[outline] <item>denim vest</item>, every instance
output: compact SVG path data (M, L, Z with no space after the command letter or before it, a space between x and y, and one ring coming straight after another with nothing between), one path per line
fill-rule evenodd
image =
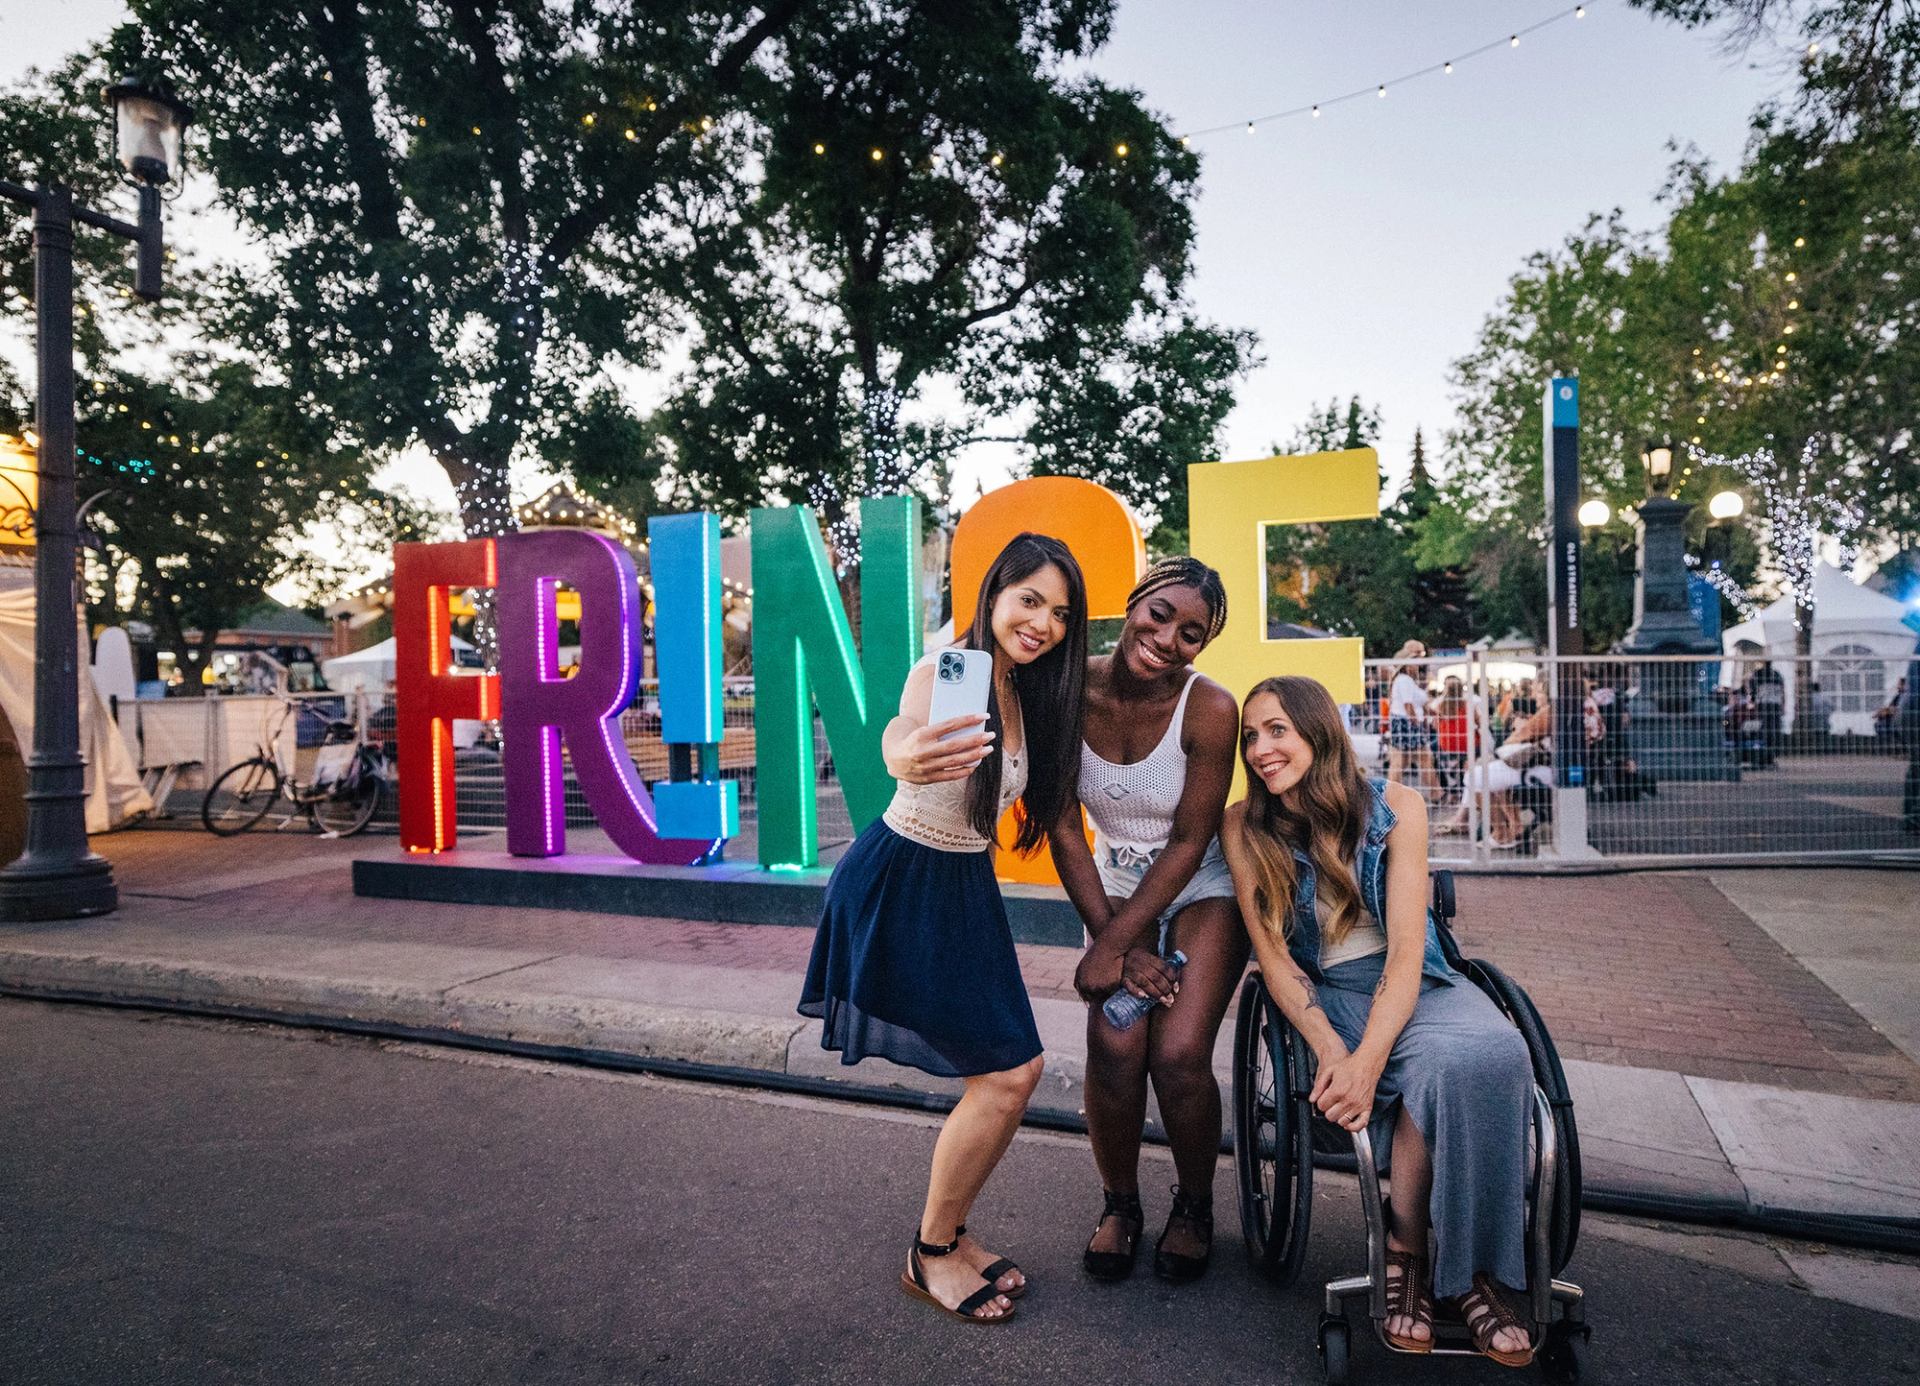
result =
M1363 908L1386 930L1386 843L1398 819L1385 800L1384 781L1371 781L1373 806L1354 865ZM1321 941L1315 903L1316 889L1315 868L1306 853L1294 850L1299 875L1289 933L1289 952L1316 982L1324 980L1319 964ZM1429 906L1426 916L1426 934L1422 968L1423 975L1449 984L1462 977L1448 962L1441 946L1435 919Z

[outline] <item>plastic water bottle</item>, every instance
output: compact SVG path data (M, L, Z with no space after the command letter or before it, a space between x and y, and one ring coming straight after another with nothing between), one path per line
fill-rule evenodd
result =
M1160 1003L1154 999L1137 996L1123 987L1112 993L1103 1005L1103 1015L1116 1030L1124 1031L1130 1028ZM1176 950L1168 960L1172 963L1177 975L1187 960L1183 952Z

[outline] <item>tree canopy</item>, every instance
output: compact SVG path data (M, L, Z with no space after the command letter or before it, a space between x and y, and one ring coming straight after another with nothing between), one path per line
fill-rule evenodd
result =
M781 39L782 81L765 90L758 121L735 142L733 158L759 176L688 201L673 295L690 311L689 363L639 435L648 452L580 460L583 476L604 489L639 474L730 510L781 499L810 502L849 540L854 498L939 480L963 449L991 441L1014 447L1036 472L1073 472L1111 485L1166 524L1183 525L1185 463L1209 455L1252 340L1198 323L1184 301L1193 233L1189 208L1199 163L1135 94L1065 70L1105 40L1110 1L969 0L828 7L802 15Z
M774 0L756 10L701 2L551 5L529 0L295 0L135 0L133 21L114 36L115 58L165 68L197 104L201 141L222 202L255 239L265 266L234 281L228 330L284 370L288 386L380 455L424 443L454 483L469 533L495 533L512 525L507 468L549 442L609 364L650 362L672 317L651 271L671 248L667 206L726 173L708 138L737 114L760 74L754 59L802 7L799 0Z

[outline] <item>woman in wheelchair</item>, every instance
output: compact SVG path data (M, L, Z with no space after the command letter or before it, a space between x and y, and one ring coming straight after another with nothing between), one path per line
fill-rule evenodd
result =
M1248 796L1228 809L1220 837L1268 992L1318 1058L1312 1100L1324 1117L1347 1131L1370 1130L1380 1167L1389 1172L1386 1335L1392 1346L1415 1353L1432 1351L1434 1296L1455 1300L1478 1351L1508 1366L1531 1362L1535 1345L1512 1291L1524 1290L1526 1188L1533 1075L1526 1041L1484 994L1448 963L1428 913L1427 806L1419 791L1362 777L1334 701L1323 686L1309 678L1279 677L1258 684L1243 706L1241 753L1248 772Z

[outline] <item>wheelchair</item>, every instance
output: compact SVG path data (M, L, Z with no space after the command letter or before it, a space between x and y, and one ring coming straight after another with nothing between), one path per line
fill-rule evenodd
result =
M1316 1153L1339 1165L1349 1153L1358 1176L1366 1232L1367 1272L1327 1283L1317 1340L1328 1386L1344 1386L1350 1377L1351 1339L1347 1302L1363 1299L1376 1336L1391 1352L1383 1331L1387 1314L1384 1200L1368 1131L1346 1132L1321 1117L1310 1101L1315 1062L1311 1049L1273 1002L1257 969L1244 982L1236 1021L1232 1101L1234 1146L1242 1230L1251 1260L1271 1279L1284 1286L1297 1278L1305 1260ZM1456 900L1451 872L1433 875L1433 905L1440 941L1450 963L1484 992L1525 1037L1535 1077L1526 1245L1530 1308L1538 1364L1549 1381L1576 1382L1584 1372L1589 1334L1580 1286L1556 1278L1572 1258L1579 1231L1581 1176L1577 1131L1564 1071L1544 1023L1527 994L1492 963L1462 957L1451 929ZM1472 1340L1461 1320L1436 1304L1433 1355L1473 1355Z

